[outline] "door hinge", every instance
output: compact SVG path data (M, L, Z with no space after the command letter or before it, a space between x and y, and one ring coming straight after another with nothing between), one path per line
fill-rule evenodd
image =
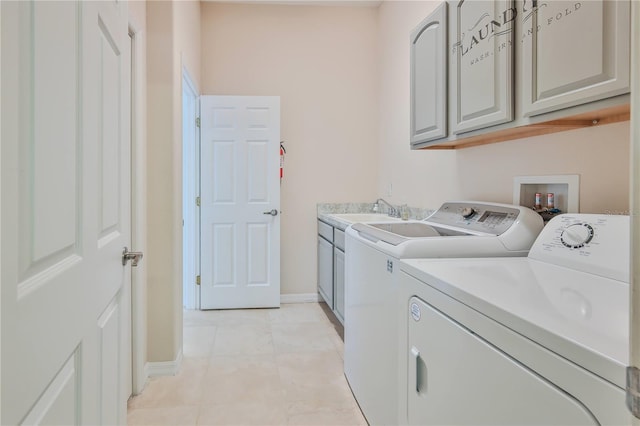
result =
M196 277L196 285L201 285L201 277L202 276L198 275Z
M201 120L200 117L197 117L196 120L196 127L200 128L201 124Z
M196 197L196 204L199 208L201 205L201 199L198 195L198 197Z

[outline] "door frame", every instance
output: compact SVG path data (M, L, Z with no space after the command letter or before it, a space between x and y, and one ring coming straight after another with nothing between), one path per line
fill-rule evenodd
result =
M147 141L146 136L146 90L144 82L146 81L146 36L141 26L129 17L129 33L131 40L131 190L131 238L132 250L146 252L146 196L147 192L146 175L147 171L146 160ZM131 376L133 396L141 393L146 383L148 376L146 369L147 347L147 282L146 263L143 259L136 268L131 267L131 306L131 350L132 366Z
M200 294L196 280L196 276L200 274L200 257L199 253L200 245L200 222L199 209L196 203L196 197L200 197L200 133L199 128L196 124L196 119L200 116L198 91L197 87L183 63L182 70L182 86L181 90L182 102L182 135L183 169L182 175L183 195L183 304L185 309L200 309ZM189 108L185 108L185 92L194 103Z

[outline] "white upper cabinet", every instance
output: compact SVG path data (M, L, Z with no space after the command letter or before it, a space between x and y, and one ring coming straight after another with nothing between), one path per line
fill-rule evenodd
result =
M447 3L442 3L435 11L419 24L411 34L411 145L446 137L447 133L447 73L446 69L447 61Z
M522 50L522 78L520 84L524 85L522 107L525 116L532 116L610 97L630 92L630 1L581 1L549 1L543 2L526 0L518 3L518 14L522 24L518 42Z
M490 1L456 0L449 2L449 44L450 118L451 130L453 134L465 132L511 121L514 117L514 61L513 57L515 24L517 13L512 0Z

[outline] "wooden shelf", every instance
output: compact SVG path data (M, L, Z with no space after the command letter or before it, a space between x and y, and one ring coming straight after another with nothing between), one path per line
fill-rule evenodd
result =
M445 141L431 146L427 146L418 148L424 150L447 150L464 148L501 142L577 129L615 123L630 120L630 104L625 104L574 115L564 118L541 122L527 124L521 126L503 129L483 134L466 137L462 135L454 140Z

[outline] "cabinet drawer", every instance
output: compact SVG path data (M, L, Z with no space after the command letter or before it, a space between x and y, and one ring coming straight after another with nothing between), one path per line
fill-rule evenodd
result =
M345 245L345 235L344 231L341 230L336 228L334 231L334 245L339 249L343 251L344 251Z
M330 242L334 242L333 230L333 226L319 220L318 221L318 234Z

